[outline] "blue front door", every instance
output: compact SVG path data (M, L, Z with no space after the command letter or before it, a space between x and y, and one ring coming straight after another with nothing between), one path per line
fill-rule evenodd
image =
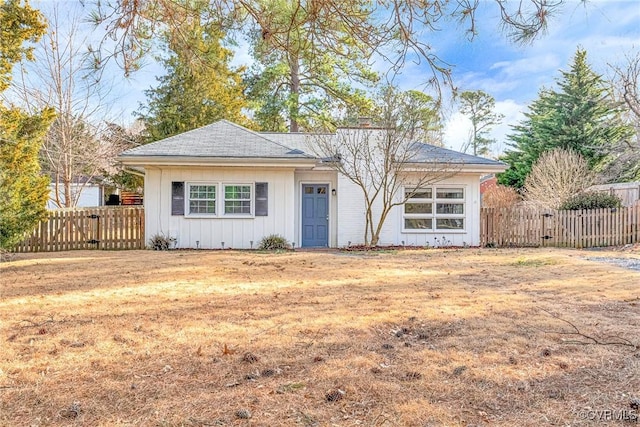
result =
M303 184L302 189L302 247L328 247L328 184Z

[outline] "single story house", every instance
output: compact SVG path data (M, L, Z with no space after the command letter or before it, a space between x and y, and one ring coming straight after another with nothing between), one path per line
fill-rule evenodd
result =
M210 125L123 152L118 159L130 170L144 175L145 232L147 240L158 234L175 239L177 248L255 248L263 237L274 234L281 235L298 247L342 247L362 244L364 240L365 208L362 190L333 167L328 159L312 154L313 134L254 132L236 124L223 120ZM413 196L406 203L393 207L385 222L378 245L432 246L436 245L479 246L480 224L480 178L485 175L504 171L507 166L500 162L419 143L419 148L425 148L413 160L407 174L420 174L422 169L446 159L447 165L454 172L445 179L417 191L412 187Z

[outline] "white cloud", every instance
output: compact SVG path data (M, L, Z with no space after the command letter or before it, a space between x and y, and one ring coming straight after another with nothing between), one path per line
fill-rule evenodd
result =
M513 79L520 80L524 76L532 74L543 73L547 74L556 70L562 63L558 55L551 53L546 54L530 56L515 60L509 61L500 61L493 64L489 69L497 71L500 79Z
M470 132L472 128L470 120L465 116L459 112L454 112L449 118L449 119L445 125L444 136L444 142L446 147L460 151L465 143L468 141Z

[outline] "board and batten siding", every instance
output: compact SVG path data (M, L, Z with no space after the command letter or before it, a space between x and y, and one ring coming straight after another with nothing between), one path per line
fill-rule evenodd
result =
M403 216L404 210L402 205L394 207L389 214L383 227L380 237L379 245L432 246L445 244L449 246L478 246L480 242L480 176L476 173L466 174L462 172L451 178L438 182L435 186L454 188L459 187L464 188L465 196L464 208L465 212L465 229L461 231L452 231L446 232L441 230L425 232L411 232L403 231ZM338 176L338 183L338 247L363 244L364 240L365 214L364 199L361 189L343 176ZM375 205L376 218L378 217L381 206L381 201Z
M147 242L155 235L159 234L176 239L176 248L220 249L225 248L244 249L255 248L263 237L273 234L281 235L291 242L295 240L295 204L294 169L195 167L182 168L178 167L147 167L145 171L145 204L146 238ZM191 217L187 215L172 215L172 182L185 182L185 197L188 183L203 183L254 184L258 182L268 183L268 214L264 216L238 217ZM252 199L252 209L255 209L255 192Z

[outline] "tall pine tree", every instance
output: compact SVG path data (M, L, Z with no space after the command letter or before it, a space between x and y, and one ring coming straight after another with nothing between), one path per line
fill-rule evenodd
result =
M591 69L586 60L587 52L579 48L575 55L570 70L561 72L562 76L557 82L558 90L542 90L538 98L530 106L524 121L513 127L514 133L509 136L511 149L501 158L511 167L498 177L501 184L521 188L533 165L542 153L555 148L561 148L574 151L586 159L593 170L600 170L606 162L609 154L619 142L630 136L630 129L621 122L619 106L612 103L608 88L602 77Z
M495 108L495 100L492 96L481 90L474 91L465 91L460 94L460 112L464 115L468 117L471 122L472 126L468 141L465 145L463 151L466 153L469 149L473 155L488 155L494 140L488 137L488 133L494 125L498 125L504 117L502 114L494 112Z

